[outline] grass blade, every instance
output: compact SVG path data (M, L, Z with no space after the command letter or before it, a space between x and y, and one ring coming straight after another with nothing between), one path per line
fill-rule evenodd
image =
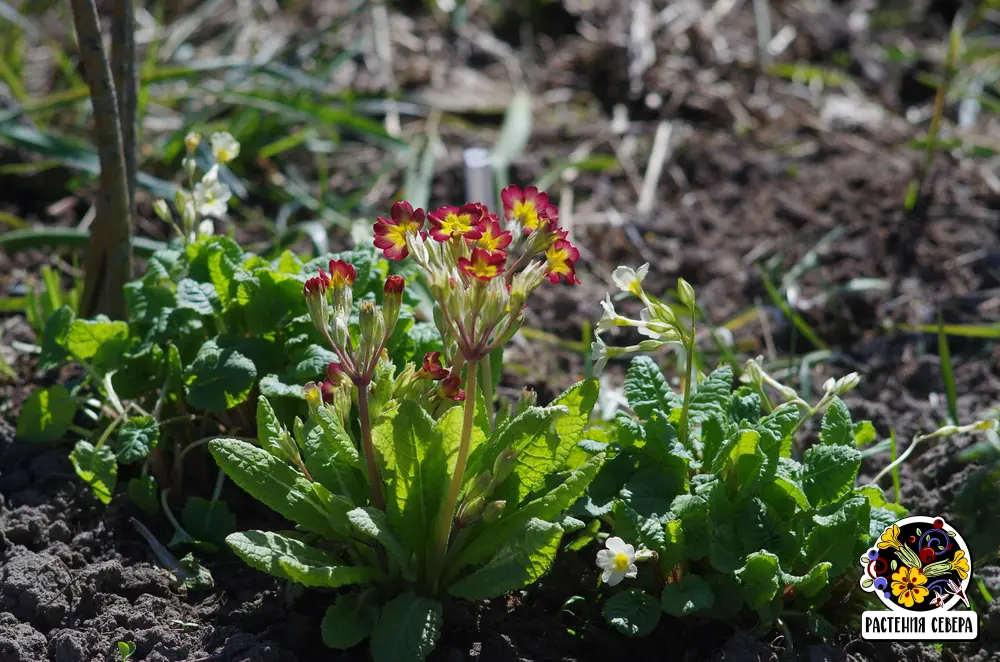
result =
M51 248L66 247L85 250L89 246L90 238L89 231L72 228L35 228L31 229L10 231L0 235L0 247L10 254L33 248ZM141 237L132 237L132 244L133 250L137 256L150 257L157 251L168 247L165 243Z
M765 270L757 265L757 270L773 304L779 308L792 322L797 329L818 349L829 350L828 346L798 313L792 309L783 296L778 292L769 276Z
M950 424L954 425L958 425L957 394L954 373L951 358L950 350L946 333L945 335L943 321L939 313L938 320L938 347L942 373L945 389L950 420Z

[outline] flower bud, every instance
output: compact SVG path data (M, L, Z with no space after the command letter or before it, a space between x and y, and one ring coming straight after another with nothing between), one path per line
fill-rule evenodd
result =
M490 471L488 471L477 476L468 490L466 497L467 500L477 497L487 497L496 484Z
M166 201L162 199L157 199L153 204L153 209L158 218L166 223L172 223L172 215Z
M303 386L303 395L309 408L311 416L315 417L319 409L323 402L323 398L320 386L312 381Z
M326 404L331 404L334 400L334 396L337 386L335 383L325 379L320 386L323 402Z
M360 333L362 341L370 346L377 346L381 344L384 334L385 325L383 316L374 302L369 300L361 302L359 314L359 321Z
M442 380L449 376L449 371L443 366L441 358L441 352L431 352L426 354L423 360L421 372L423 376L428 377L434 380Z
M470 499L466 499L460 506L456 515L456 525L460 528L468 526L476 522L480 517L486 504L485 498L481 496L477 496Z
M326 369L327 380L336 385L341 384L346 378L343 368L338 362L330 362Z
M184 143L187 150L190 153L194 152L200 144L201 139L201 135L196 132L189 132L184 139Z
M491 328L497 325L500 320L507 312L509 297L507 287L502 278L491 279L486 285L483 300L481 316L481 328Z
M658 554L656 551L647 549L641 549L636 551L635 556L635 562L643 562L652 560L656 560L658 558Z
M482 512L481 519L484 523L489 523L494 522L499 519L504 509L506 501L502 500L498 500L487 503Z
M678 297L681 303L682 303L690 309L694 311L695 303L695 293L693 288L684 278L678 278L677 285Z
M187 241L192 231L197 220L197 211L193 200L188 198L184 200L184 204L180 209L181 213L182 225L185 241Z
M349 335L348 322L346 316L338 315L332 319L330 324L331 340L335 346L342 349L347 347Z
M405 284L403 277L396 275L392 275L387 278L384 288L383 311L384 321L387 332L390 336L394 329L399 316L402 302L402 295Z
M652 352L666 344L665 342L658 340L649 339L641 341L638 345L638 351L643 352Z
M763 379L760 367L756 359L748 359L745 363L741 381L755 385L759 388L762 385Z
M192 156L186 156L182 161L182 166L186 174L189 178L193 178L196 172L197 166L195 158Z
M312 323L325 336L329 318L329 307L326 293L329 283L329 278L321 269L318 276L306 280L303 290Z
M493 480L495 485L500 485L513 471L517 464L517 459L520 452L509 448L500 453L494 463L492 474L493 474Z
M466 392L460 388L461 378L454 370L448 377L442 380L439 385L439 391L442 396L453 400L457 402L463 402L466 398Z

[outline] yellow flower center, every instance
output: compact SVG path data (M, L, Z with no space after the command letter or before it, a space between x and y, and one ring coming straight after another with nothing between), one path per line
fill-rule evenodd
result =
M525 227L533 230L538 228L539 223L539 217L533 202L523 201L516 201L513 207L513 216Z
M470 215L459 215L449 212L441 222L441 232L448 236L461 235L471 230Z
M406 244L407 225L402 224L400 225L390 225L386 233L386 237L393 241L397 246L402 246Z
M627 571L629 567L630 563L628 556L623 553L618 553L614 559L614 566L616 570L621 571Z

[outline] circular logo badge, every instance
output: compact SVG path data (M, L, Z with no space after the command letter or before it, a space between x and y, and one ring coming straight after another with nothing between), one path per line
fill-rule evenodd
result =
M860 560L864 570L860 584L863 590L874 593L891 610L905 612L923 612L952 609L960 603L970 606L965 593L972 575L972 562L967 546L961 536L940 517L913 516L901 520L886 528L875 544Z

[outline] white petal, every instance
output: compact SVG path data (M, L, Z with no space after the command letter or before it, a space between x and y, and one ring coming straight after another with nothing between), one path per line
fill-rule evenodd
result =
M610 586L614 586L620 583L624 579L625 575L623 572L611 569L605 571L604 575L609 575L609 577L603 580Z
M214 223L210 220L206 219L199 224L198 231L199 236L210 236L214 234Z
M629 578L634 578L637 576L638 568L634 563L629 566L625 576Z
M606 583L611 583L610 579L611 580L615 572L613 568L606 568L602 573L601 580Z
M626 544L623 552L626 556L629 559L630 563L634 561L635 557L635 547L631 544Z
M218 165L214 165L202 176L201 183L206 186L211 187L215 185L218 181Z
M609 551L616 555L620 553L625 553L626 545L622 538L618 537L612 537L607 540L606 547Z
M616 285L623 291L628 291L631 284L636 278L636 273L631 268L623 266L619 266L612 272L612 277Z
M606 569L613 566L615 554L607 550L602 550L597 553L596 563L599 568Z
M636 278L641 281L645 278L648 273L649 269L649 263L645 263L639 267L639 268L636 272Z

